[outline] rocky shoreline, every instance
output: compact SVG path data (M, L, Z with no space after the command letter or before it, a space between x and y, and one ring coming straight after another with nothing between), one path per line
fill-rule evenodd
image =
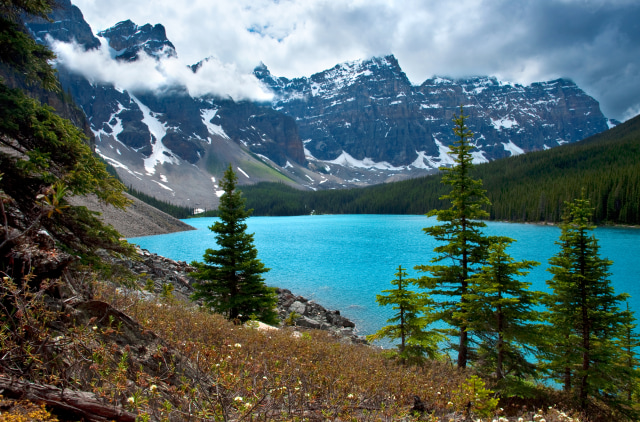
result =
M276 292L278 296L277 309L282 325L287 325L298 331L302 331L310 329L324 330L330 332L338 341L346 343L366 343L365 337L357 335L356 327L354 323L340 314L339 310L329 310L313 301L298 295L294 295L291 291L286 289L276 288ZM153 292L141 292L153 297L163 291L165 285L169 284L173 286L172 294L181 299L187 301L193 292L193 284L195 280L188 274L196 269L184 261L177 261L152 253L147 250L138 248L137 250L140 260L120 259L104 256L105 259L126 267L141 278L146 285L152 288Z

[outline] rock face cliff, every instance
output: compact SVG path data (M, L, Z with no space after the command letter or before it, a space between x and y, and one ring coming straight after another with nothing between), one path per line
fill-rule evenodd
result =
M234 165L240 185L268 181L278 181L305 188L324 189L369 185L429 174L452 162L447 152L454 139L451 119L463 104L469 128L475 133L473 155L478 163L577 141L607 129L609 123L600 110L597 102L569 80L562 79L523 86L502 82L490 77L479 77L462 80L434 77L417 86L410 82L393 55L339 64L309 77L290 79L274 76L264 64L255 69L254 77L274 94L272 102L260 103L193 94L186 85L176 83L153 89L136 88L124 89L114 82L102 82L61 62L58 67L61 84L86 114L90 133L94 134L96 151L115 168L125 184L162 200L195 208L209 209L217 206L219 190L217 183L228 164ZM178 54L161 24L139 26L128 19L94 35L79 9L66 0L61 0L50 21L36 20L27 23L34 37L43 43L74 42L85 52L101 52L119 65L119 71L126 72L127 67L150 61L158 66L177 60ZM212 59L205 59L183 70L198 76Z
M419 86L412 86L393 55L341 64L310 77L291 80L273 77L264 65L254 71L276 94L273 107L297 119L307 150L317 159L343 161L349 156L358 161L368 161L389 167L433 168L447 161L442 149L455 140L450 125L453 116L462 104L469 118L468 125L475 134L476 162L487 161L520 153L550 148L563 143L576 141L608 129L608 122L595 100L587 95L571 81L563 79L524 86L504 83L494 78L482 77L460 80L441 78L429 79Z
M109 46L115 50L115 57L117 60L132 61L139 59L141 54L146 54L153 57L177 57L177 53L172 43L167 39L165 29L160 23L154 26L147 24L140 27L129 20L118 23L113 27L98 33L99 36L108 40Z
M125 184L169 202L205 209L215 208L218 202L217 183L228 164L233 164L241 184L269 181L277 181L298 185L302 183L306 164L303 146L294 119L265 105L209 96L192 96L186 87L169 85L161 90L142 89L138 91L126 90L113 83L101 82L72 71L60 64L58 71L63 89L70 94L86 115L95 140L96 152L114 167ZM162 25L137 25L128 19L94 36L78 8L63 0L50 17L51 21L35 20L26 24L40 42L76 42L85 52L105 48L115 60L124 64L151 59L157 62L177 58L177 54ZM200 67L196 65L189 70L195 73ZM291 167L286 173L283 166Z

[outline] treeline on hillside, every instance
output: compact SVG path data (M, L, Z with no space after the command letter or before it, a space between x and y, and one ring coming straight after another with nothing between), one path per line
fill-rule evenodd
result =
M595 223L640 224L640 172L637 167L640 160L640 116L613 129L580 142L559 147L550 150L530 153L477 166L473 169L473 176L482 180L492 205L488 208L490 219L529 222L560 222L562 204L580 196L582 189L586 190L586 196L595 207ZM447 192L440 182L440 175L357 189L309 192L297 190L282 184L264 183L241 188L247 198L247 208L254 208L254 215L295 215L315 213L348 214L422 214L445 205L439 198Z
M194 214L194 209L188 207L178 206L165 201L160 200L152 196L146 194L135 189L130 186L127 188L127 192L133 196L150 205L176 218L181 219L188 218Z
M595 223L640 224L640 173L637 166L640 161L640 116L623 125L580 142L544 151L527 154L477 167L475 175L482 178L492 205L490 211L491 219L518 221L539 221L558 222L561 218L561 209L564 202L579 197L582 188L595 209L594 219Z
M640 162L640 116L615 128L577 143L570 144L544 151L534 152L475 166L472 171L473 177L481 179L492 204L488 210L491 220L503 220L525 222L560 222L563 203L580 197L582 188L595 209L593 219L596 224L640 224L640 173L637 169ZM302 191L284 184L266 182L240 188L247 199L247 208L254 210L253 215L268 216L285 216L313 214L424 214L433 209L442 209L446 204L438 198L447 192L438 175L357 189L318 191ZM187 218L193 214L193 209L166 203L130 188L131 194L178 218ZM215 210L200 216L217 216Z

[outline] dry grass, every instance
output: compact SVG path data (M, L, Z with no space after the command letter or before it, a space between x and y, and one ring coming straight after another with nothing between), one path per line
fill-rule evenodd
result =
M45 294L25 295L18 285L4 284L2 301L5 305L16 302L23 311L13 321L17 331L4 324L1 337L5 354L0 361L5 374L39 383L88 392L104 402L124 408L137 416L137 420L182 421L404 421L415 420L438 421L524 421L551 422L588 420L562 408L572 408L558 392L540 389L540 399L493 403L496 396L471 371L459 371L448 362L428 361L420 366L403 366L387 358L380 350L364 345L345 345L323 331L295 332L292 328L264 331L245 326L235 326L223 318L171 297L157 300L146 300L134 290L116 289L114 284L94 281L92 290L97 301L91 307L98 317L78 316L66 309L45 311ZM412 411L416 395L425 404L425 412ZM10 409L2 412L3 418L13 414L14 420L23 420ZM25 330L22 322L29 318L30 327Z
M135 296L127 297L103 292L103 299L122 309L166 341L170 348L174 348L196 366L203 379L188 380L185 394L182 401L174 403L174 408L197 410L192 415L223 420L409 420L456 421L469 417L478 420L478 412L486 400L464 386L473 375L469 372L458 371L448 362L429 361L422 366L403 366L388 358L379 350L368 346L340 344L326 332L308 331L297 337L293 330L261 331L246 326L235 326L219 316L176 301L156 303L137 300ZM497 407L482 420L516 420L521 417L525 420L567 421L576 420L543 402L544 410L529 406L513 406L508 411ZM426 405L426 413L417 413L412 411L415 395Z

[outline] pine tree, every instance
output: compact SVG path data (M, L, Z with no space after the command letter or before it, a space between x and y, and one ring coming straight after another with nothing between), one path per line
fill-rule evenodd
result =
M194 299L202 299L207 306L234 321L246 321L253 317L268 324L276 324L278 319L275 307L277 300L274 290L266 286L262 274L269 270L257 257L257 251L253 243L253 235L246 232L247 227L245 220L251 215L251 210L245 210L245 201L240 190L236 189L237 178L230 164L219 185L225 191L220 199L219 212L219 220L209 227L216 235L216 240L220 250L207 249L203 255L204 263L193 262L197 269L193 274L194 278L202 281L195 286Z
M465 124L466 117L461 106L459 115L454 117L454 132L458 138L449 152L456 164L451 168L443 167L439 170L444 172L442 183L451 186L451 192L441 197L442 200L448 200L452 203L449 209L433 210L426 215L437 216L438 224L422 230L444 244L433 249L437 254L431 261L433 265L422 265L414 267L419 271L428 272L432 275L419 278L421 287L432 289L430 294L447 297L439 304L440 310L430 316L436 320L442 320L453 328L448 331L449 335L459 337L458 350L457 364L458 368L465 368L469 357L466 309L464 304L468 291L469 279L484 261L489 240L480 230L487 225L478 219L488 218L489 214L482 207L490 204L482 187L482 181L473 179L470 174L473 165L471 151L473 147L469 141L474 135ZM448 266L439 263L452 260Z
M527 354L531 352L537 341L535 322L538 318L535 308L539 301L540 292L532 292L527 289L531 284L518 279L527 275L529 269L540 264L534 261L516 261L506 252L506 248L514 241L510 238L500 237L494 239L488 250L487 263L480 272L471 277L470 292L464 305L468 320L468 329L476 333L482 341L479 354L481 360L490 372L495 372L497 380L502 380L508 375L518 378L534 375L536 371L535 365L526 359Z
M587 411L588 397L597 397L611 402L610 393L624 391L629 382L630 372L621 362L626 352L619 342L625 336L625 330L633 320L631 313L619 308L627 294L616 295L609 279L610 260L600 258L598 240L590 233L594 228L590 221L593 209L583 193L583 197L565 205L565 214L559 243L561 250L549 260L550 266L548 270L554 277L546 282L553 292L544 299L548 310L544 318L552 325L545 327L547 331L545 338L549 340L545 352L541 357L552 376L562 383L566 391L575 391L582 409Z
M392 340L401 339L398 348L398 354L402 363L420 361L426 353L428 357L433 358L437 357L438 343L443 338L435 331L427 331L428 321L423 314L433 303L428 294L421 292L415 292L407 288L411 284L415 284L416 280L404 278L408 275L400 264L395 274L397 278L390 283L398 288L383 290L386 295L377 295L376 300L380 306L386 306L393 305L393 310L397 312L387 322L394 324L383 327L374 334L366 338L371 341L387 338Z

